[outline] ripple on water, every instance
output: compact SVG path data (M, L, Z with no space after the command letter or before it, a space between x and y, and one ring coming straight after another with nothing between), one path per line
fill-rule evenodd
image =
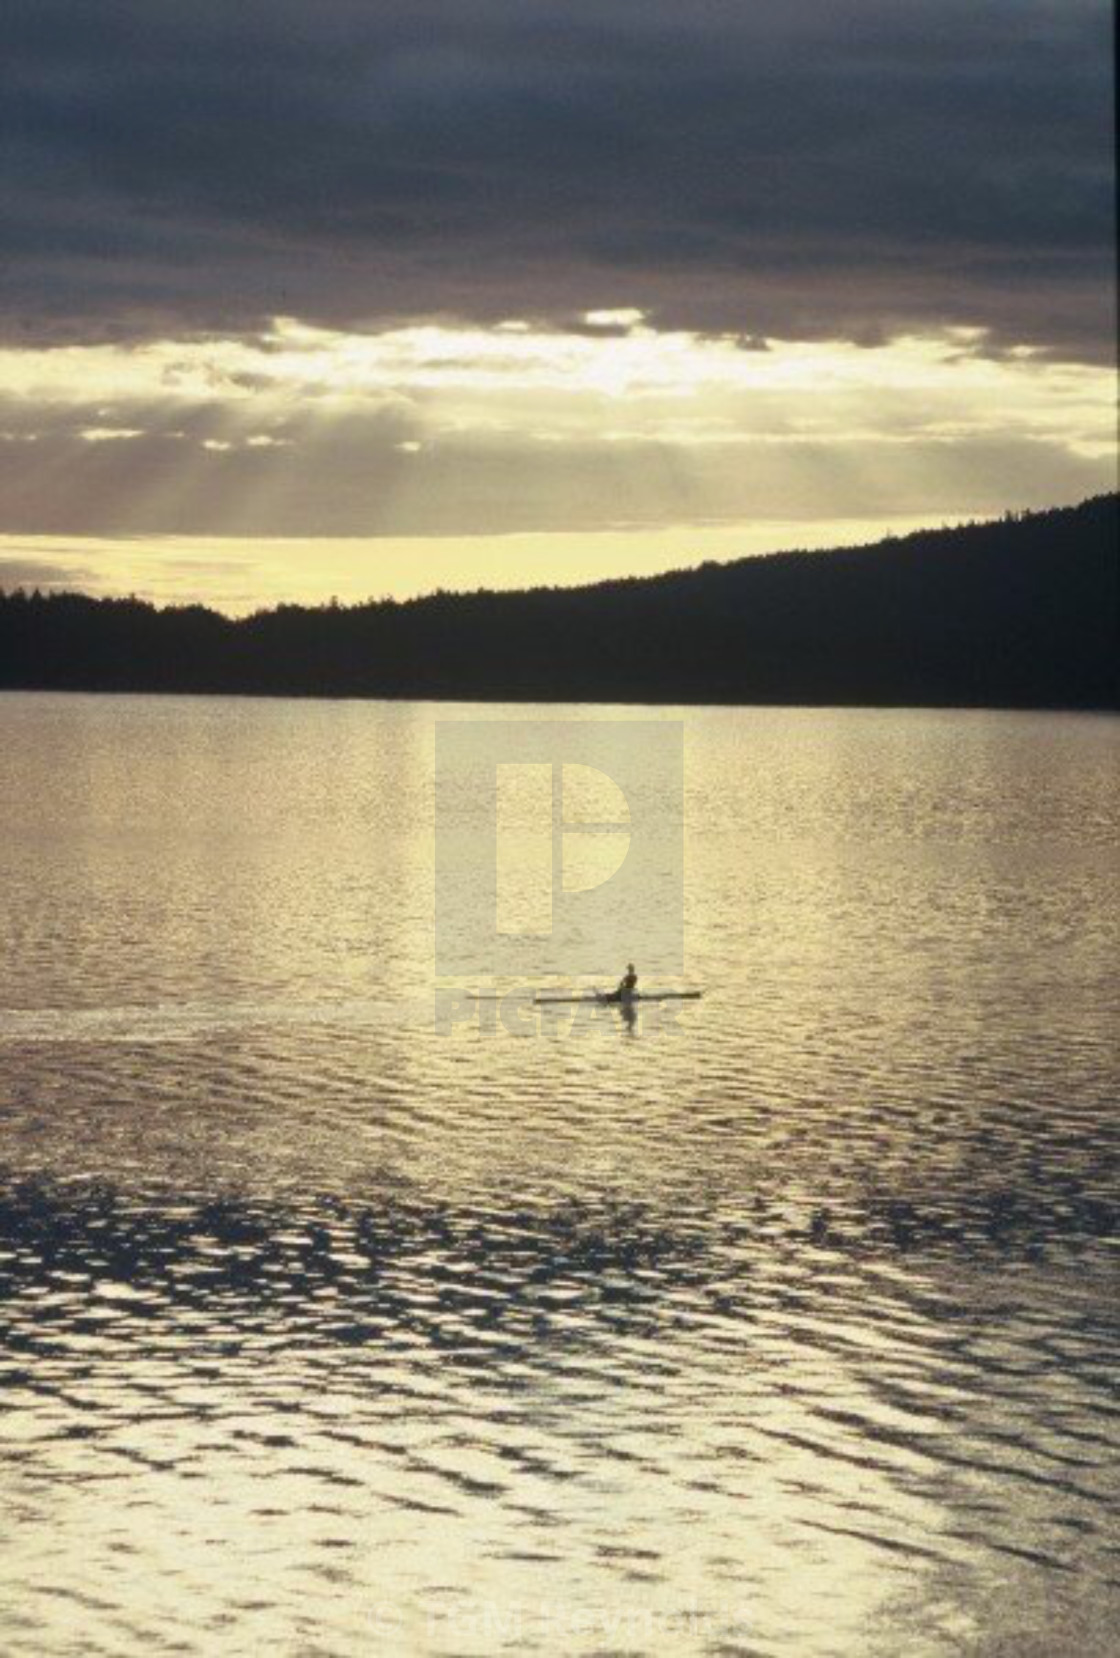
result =
M660 1030L613 1021L490 1037L412 1017L431 987L428 809L430 709L55 699L46 736L33 697L2 709L19 787L0 798L6 1019L0 1014L0 1502L9 1525L0 1570L0 1645L15 1658L56 1652L589 1653L928 1654L1023 1650L1104 1655L1117 1619L1116 1193L1117 723L1027 717L722 710L689 714L689 972L710 994Z

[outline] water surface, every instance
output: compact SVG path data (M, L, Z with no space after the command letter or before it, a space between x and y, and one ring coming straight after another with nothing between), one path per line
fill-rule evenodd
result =
M1120 724L1110 718L942 712L626 710L627 717L684 718L687 756L687 977L709 993L670 1020L442 1031L432 1017L432 722L443 717L611 719L619 710L444 709L435 705L7 695L0 703L0 1646L6 1654L913 1654L1108 1653L1119 1613L1115 1253ZM621 947L651 979L638 917Z

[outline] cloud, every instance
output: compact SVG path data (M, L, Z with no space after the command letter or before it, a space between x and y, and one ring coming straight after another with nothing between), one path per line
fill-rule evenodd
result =
M117 348L0 353L0 376L13 386L0 413L0 532L26 535L280 537L459 537L743 523L753 518L813 520L989 511L1075 500L1110 486L1113 384L1106 371L1026 357L995 359L971 352L967 336L906 340L874 349L839 343L743 351L736 340L636 328L601 340L579 333L422 328L352 336L286 325L259 340L166 342L142 352Z
M640 308L658 325L785 339L876 339L956 325L987 328L994 348L1025 341L1062 356L1104 358L1112 345L1110 16L1101 0L791 0L779 5L633 0L360 0L119 0L110 8L69 0L12 0L6 18L0 118L7 154L0 323L9 339L128 339L190 332L253 333L279 313L338 328L385 326L410 317L611 328Z
M98 573L86 563L59 563L32 557L14 557L0 556L0 592L10 592L18 588L51 590L55 588L71 590L80 587L93 587L97 585Z

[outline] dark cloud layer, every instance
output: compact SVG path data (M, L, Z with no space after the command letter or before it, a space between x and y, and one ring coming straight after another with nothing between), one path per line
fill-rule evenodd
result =
M8 339L120 337L190 329L247 331L277 312L338 325L369 325L409 315L568 319L591 307L647 306L660 321L763 335L876 337L904 328L957 323L991 328L995 345L1026 341L1063 354L1106 356L1112 336L1109 13L1097 0L535 0L104 0L8 0L0 123L6 153L0 323Z

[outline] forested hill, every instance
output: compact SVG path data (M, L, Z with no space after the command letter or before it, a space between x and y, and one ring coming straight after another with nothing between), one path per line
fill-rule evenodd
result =
M1117 707L1118 621L1117 496L1061 509L830 552L784 553L652 578L606 582L585 588L434 596L412 601L311 608L285 606L236 621L196 606L159 609L141 601L17 593L0 596L0 687L480 699L837 704Z

